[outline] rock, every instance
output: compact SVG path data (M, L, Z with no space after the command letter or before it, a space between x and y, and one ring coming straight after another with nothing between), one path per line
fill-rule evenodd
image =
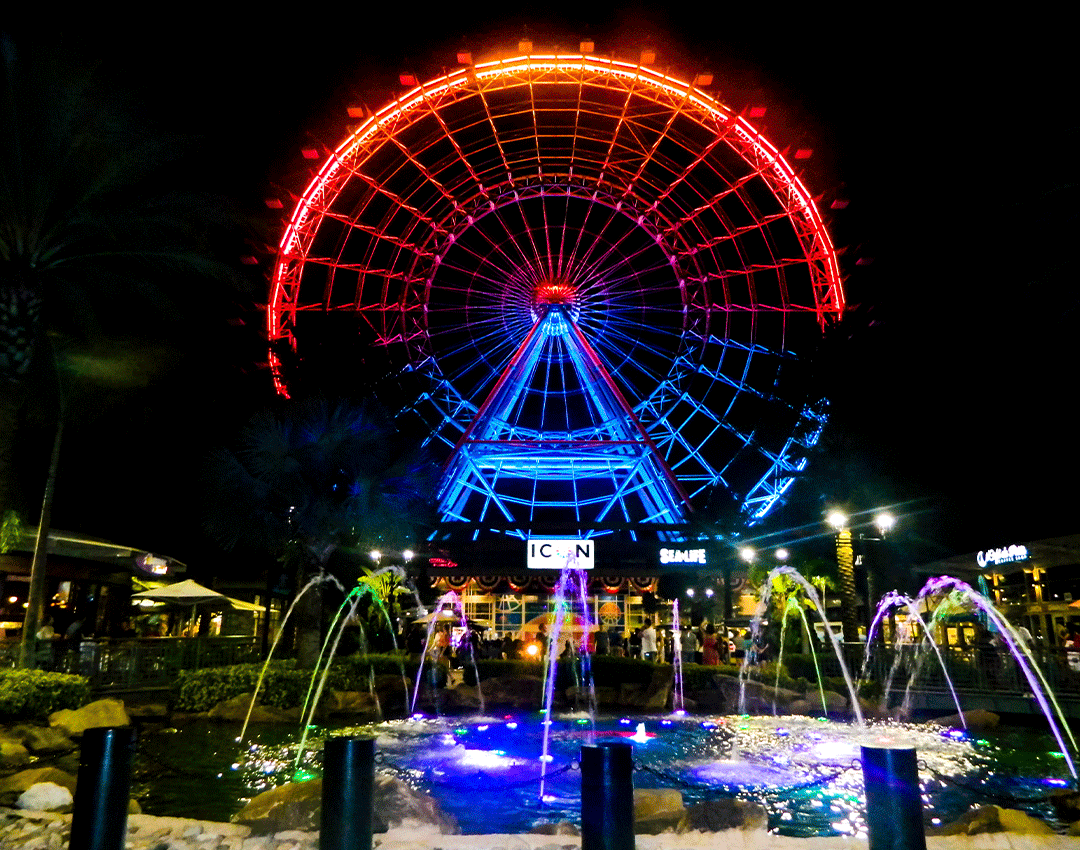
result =
M498 677L482 680L481 688L487 708L494 706L525 709L538 708L542 703L542 678L534 676L523 675Z
M634 830L636 834L658 835L664 832L674 831L687 813L681 792L676 789L634 789Z
M621 682L619 689L618 704L622 706L635 707L642 707L645 701L646 685L639 683L633 683Z
M373 800L374 815L373 826L375 832L386 832L392 827L399 827L405 819L436 827L441 834L460 834L460 829L455 818L442 810L438 803L433 797L413 789L394 775L376 776Z
M1053 830L1049 825L1018 810L1005 809L992 805L975 808L954 821L940 827L926 827L926 834L930 836L971 835L988 833L1007 832L1014 834L1039 835L1053 834Z
M232 817L231 822L249 826L253 834L262 835L293 829L313 830L318 828L321 803L322 781L318 779L304 782L288 783L257 795L239 812Z
M1000 719L999 715L983 709L975 709L963 712L963 719L957 714L932 720L927 722L946 727L957 728L964 728L965 724L967 729L971 731L981 731L994 729L998 726Z
M665 711L670 701L674 685L674 667L669 664L656 664L653 669L652 679L646 689L644 696L643 708L647 711Z
M291 830L312 831L320 827L322 780L317 779L298 783L289 783L259 794L232 818L232 822L250 827L253 834L266 835ZM373 832L386 832L392 827L397 827L407 820L434 827L442 834L456 834L460 832L455 819L444 812L434 798L410 788L407 784L393 776L376 777L373 798Z
M251 708L252 695L248 692L218 703L208 712L208 718L215 721L236 722L245 722L250 708L250 722L259 723L292 723L299 722L300 709L279 709L274 707L257 704Z
M32 752L36 754L60 753L71 752L77 748L75 744L61 728L44 727L26 724L20 724L11 730L12 735L20 740Z
M372 694L360 691L331 691L323 697L324 708L331 714L374 714L376 710L376 700Z
M130 719L121 700L103 699L89 703L81 708L73 710L65 709L50 714L48 719L50 727L58 727L71 736L81 736L86 729L104 727L120 727L130 725Z
M160 703L149 703L140 705L127 707L129 717L149 720L159 719L164 720L168 717L169 713L167 705Z
M1066 834L1070 836L1080 836L1080 820L1076 820L1070 824Z
M459 684L446 692L446 707L448 711L461 710L478 710L480 706L480 689L463 684Z
M65 787L51 782L41 782L35 784L19 795L15 804L17 808L38 811L69 811L73 803L73 793Z
M824 694L826 710L828 714L842 714L848 712L850 701L848 697L842 694L832 691L825 690Z
M1050 795L1049 800L1058 818L1063 821L1072 823L1080 820L1080 792L1068 790L1057 790Z
M692 831L717 832L729 829L756 830L767 830L768 818L765 808L759 804L733 799L720 799L696 804L688 808L685 815L677 826L677 833L683 833Z
M1045 835L1054 834L1054 830L1046 823L1019 810L999 808L999 821L1003 831L1013 834L1034 835Z
M557 822L538 822L531 827L528 834L553 835L580 836L580 829L574 823L567 821L559 821Z
M54 767L45 767L24 770L9 776L0 779L0 804L7 804L14 801L16 797L36 784L49 783L59 785L67 789L70 793L74 794L76 783L76 776Z
M26 747L19 741L4 737L0 737L0 768L5 768L18 767L27 764L30 760L30 754Z

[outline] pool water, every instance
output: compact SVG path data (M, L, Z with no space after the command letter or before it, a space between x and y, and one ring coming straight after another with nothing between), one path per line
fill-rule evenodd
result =
M542 821L580 821L580 774L575 767L583 745L606 740L626 740L634 746L635 788L677 787L688 804L721 796L753 800L767 807L771 831L792 836L866 834L859 745L916 747L927 818L947 823L974 804L995 803L1052 820L1047 794L1072 782L1048 732L1004 730L978 736L913 725L877 725L867 729L798 717L768 718L606 717L593 724L587 717L564 716L552 721L548 764L540 763L542 727L540 714L526 716L392 721L375 727L322 727L312 730L300 772L319 775L321 742L327 735L377 733L380 771L393 772L413 786L432 794L459 822L464 833L518 833ZM143 734L137 755L134 790L147 813L226 820L251 796L294 777L296 731L277 728L258 729L242 747L235 741L236 727L201 723L175 730Z

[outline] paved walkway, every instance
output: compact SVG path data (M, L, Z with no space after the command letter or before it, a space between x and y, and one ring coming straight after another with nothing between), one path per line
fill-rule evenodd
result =
M246 826L143 815L130 815L128 821L127 850L318 850L318 833L291 831L268 836L251 836ZM731 830L721 834L703 832L636 836L636 850L751 850L865 850L866 840L839 837L800 839L777 836L764 832ZM376 850L580 850L580 838L569 835L442 835L430 829L401 827L373 837ZM0 809L0 850L66 850L69 842L71 815ZM970 836L928 837L927 850L1078 850L1080 838L1055 835L1034 835L1002 832Z

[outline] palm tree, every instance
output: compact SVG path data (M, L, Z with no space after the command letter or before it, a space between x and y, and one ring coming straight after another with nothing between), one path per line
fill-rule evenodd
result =
M316 400L293 404L281 417L266 412L257 416L243 429L237 450L220 449L209 460L205 482L207 530L226 549L266 550L293 570L297 589L329 570L331 557L342 549L402 548L427 519L434 488L434 466L400 439L389 416L372 401L356 404ZM296 653L299 666L312 668L318 658L322 600L317 587L308 592L294 616L298 617Z
M0 513L15 507L16 493L12 461L16 450L20 412L30 397L48 397L57 413L49 470L46 474L23 638L25 662L43 610L45 575L43 542L47 537L68 392L61 377L78 372L65 369L64 352L76 351L91 340L144 325L146 316L172 312L171 286L191 287L193 274L220 270L199 248L211 206L187 192L164 192L155 181L166 149L123 118L115 106L115 93L97 91L94 74L54 50L21 46L8 36L0 35Z

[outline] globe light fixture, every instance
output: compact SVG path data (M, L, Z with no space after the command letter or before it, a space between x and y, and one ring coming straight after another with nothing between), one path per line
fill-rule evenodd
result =
M846 528L848 523L848 517L842 512L838 510L831 511L826 519L827 523L836 530L840 531Z
M896 519L890 512L881 512L875 516L874 523L882 537L896 526Z

